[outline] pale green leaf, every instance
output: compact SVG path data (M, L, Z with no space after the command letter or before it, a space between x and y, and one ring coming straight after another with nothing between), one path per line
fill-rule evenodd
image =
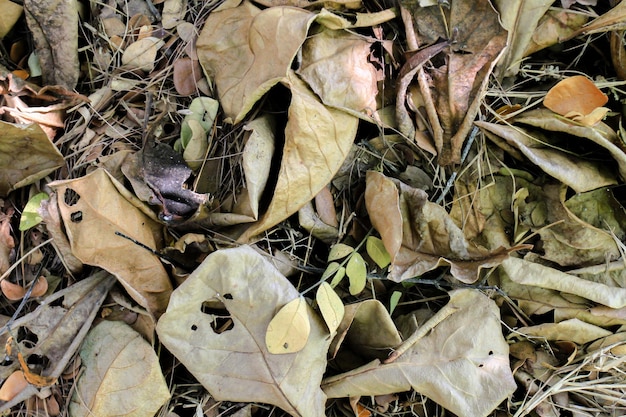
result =
M365 288L367 275L367 268L366 264L364 260L360 254L355 252L350 258L347 264L346 269L346 273L349 279L349 290L350 294L355 295L360 293Z
M368 254L380 268L386 268L390 264L391 260L390 254L387 251L382 240L378 238L373 236L368 236L366 243L366 249Z
M328 256L328 260L329 262L344 258L354 252L354 248L348 245L340 243L336 243L338 244L333 245Z
M37 225L42 221L42 217L40 216L38 211L40 207L42 201L49 198L48 194L42 192L35 195L28 201L24 209L20 218L19 230L24 231L29 229Z
M400 299L402 295L402 292L398 291L394 291L390 297L390 301L389 314L392 314L395 309L397 306Z

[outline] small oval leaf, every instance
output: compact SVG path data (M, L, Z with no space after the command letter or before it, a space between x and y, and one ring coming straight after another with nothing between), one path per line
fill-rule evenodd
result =
M364 260L360 254L355 252L350 258L347 264L346 269L346 273L349 279L349 291L351 295L355 295L360 293L365 288L367 275L367 269L366 264Z
M394 291L391 296L390 298L390 302L389 313L391 315L397 306L400 299L402 295L402 292L398 291Z
M354 252L354 248L345 244L339 243L332 246L328 258L329 262L340 259L344 258Z
M340 298L333 289L327 282L322 282L316 293L316 301L322 316L329 329L331 334L335 334L336 331L343 318L345 310L344 306Z
M377 265L381 268L385 268L390 264L391 260L390 254L387 251L382 240L378 238L373 236L368 236L366 243L366 249L368 254Z
M283 306L269 323L266 333L266 346L269 352L273 354L284 354L297 352L303 349L307 342L310 331L310 323L308 318L306 301L303 297L299 297Z

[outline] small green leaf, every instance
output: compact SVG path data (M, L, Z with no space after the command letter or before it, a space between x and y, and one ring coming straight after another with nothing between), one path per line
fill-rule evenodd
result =
M360 293L365 288L367 275L367 268L366 264L364 260L360 254L355 252L350 258L347 264L346 269L346 273L349 279L349 291L351 295L355 295Z
M373 236L368 236L366 243L366 250L368 254L380 268L385 268L390 264L391 260L390 254L387 251L381 239Z
M328 258L329 262L344 258L354 252L354 248L345 244L339 243L332 246Z
M398 291L394 291L391 296L390 298L390 302L389 313L391 315L397 306L398 303L402 295L402 292Z
M335 333L344 316L345 310L344 306L340 298L333 289L327 282L322 282L316 293L316 302L323 318L330 331L331 335Z
M20 219L19 230L24 231L29 229L39 224L43 220L38 211L41 205L41 202L49 198L48 194L42 192L35 195L28 201L23 211Z
M326 269L322 275L321 279L326 280L334 275L330 285L333 289L337 285L345 275L345 267L341 266L338 262L330 262Z

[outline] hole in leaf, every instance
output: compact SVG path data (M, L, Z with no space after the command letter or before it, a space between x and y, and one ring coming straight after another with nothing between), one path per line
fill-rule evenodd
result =
M77 223L81 222L83 216L82 211L79 211L71 213L70 218L72 222Z
M23 343L27 348L31 348L35 346L38 342L38 336L27 328L23 326L18 329L17 336L17 343Z
M232 294L228 293L226 294L225 295L224 293L223 298L228 300L232 300L233 298Z
M493 355L493 351L490 350L488 353L489 356Z
M198 329L197 325L193 324L191 327L192 332L193 331L196 331Z
M221 302L217 300L209 300L202 303L201 311L211 317L211 327L215 333L220 334L226 331L230 330L234 327L234 323L229 312Z
M0 361L0 366L8 366L12 364L13 364L14 361L8 356L5 355L5 356L2 361L1 363Z
M33 354L29 355L26 361L29 366L29 368L33 368L46 369L50 363L50 362L49 358L43 355L36 354Z
M68 206L72 206L76 204L80 198L80 195L72 189L68 188L67 188L64 193L64 201Z

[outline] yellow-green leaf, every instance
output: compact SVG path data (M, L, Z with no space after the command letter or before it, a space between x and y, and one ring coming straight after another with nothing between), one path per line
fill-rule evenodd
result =
M402 295L402 292L398 291L394 291L391 296L390 298L390 302L389 313L391 315L397 306L400 299Z
M344 316L345 308L340 298L333 289L327 282L322 282L316 293L316 300L322 316L329 329L331 334L335 333Z
M265 342L269 352L275 354L282 354L298 352L303 349L307 342L310 331L310 324L307 313L307 305L304 297L298 297L282 307L270 322L267 329Z
M351 295L355 295L360 293L365 288L367 275L367 269L366 264L364 260L360 254L355 252L350 258L347 264L346 269L346 273L349 279L349 291Z
M333 278L330 284L331 288L335 288L344 277L346 272L345 267L341 266L338 262L331 262L327 267L322 276L322 280L326 280L333 275Z
M382 240L378 238L373 236L368 236L366 243L366 249L368 254L380 268L385 268L390 264L391 260L390 254L387 251Z
M42 220L42 218L39 214L38 210L40 206L42 201L49 198L48 194L42 192L35 195L28 201L24 209L20 218L19 230L24 231L29 229L39 224Z
M351 254L354 250L354 248L348 245L340 243L336 243L338 244L333 245L328 256L328 260L329 262L344 258Z

